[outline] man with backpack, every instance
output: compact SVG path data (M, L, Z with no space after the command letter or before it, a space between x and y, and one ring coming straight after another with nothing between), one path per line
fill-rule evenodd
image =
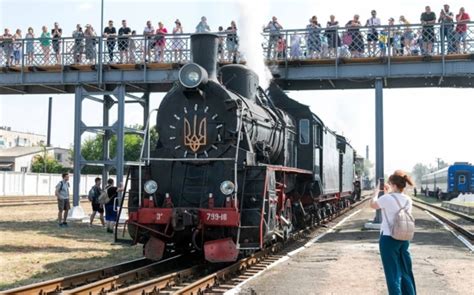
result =
M68 212L70 208L69 195L69 175L66 171L66 173L62 173L62 180L56 185L55 196L57 197L58 205L58 221L59 227L66 227L68 226L67 222L67 218ZM64 215L63 213L64 210Z
M101 178L97 177L95 180L95 184L90 190L88 196L89 201L91 202L92 208L92 213L90 217L90 225L91 227L96 214L98 211L100 215L100 219L102 226L105 226L104 215L104 210L103 205L99 203L99 197L101 194Z

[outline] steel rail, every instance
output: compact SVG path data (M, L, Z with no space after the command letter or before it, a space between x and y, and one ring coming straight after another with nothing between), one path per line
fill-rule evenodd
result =
M417 202L422 204L428 206L444 211L451 214L455 215L471 222L474 222L474 218L465 214L446 208L428 203L418 199L413 199L414 202Z
M138 259L99 269L88 271L73 275L54 279L38 283L3 291L2 294L46 294L54 292L63 292L64 290L74 288L81 285L107 277L139 267L152 263L151 261L144 258Z
M181 255L178 255L167 259L162 260L137 268L121 273L117 275L110 276L104 279L76 288L62 292L64 294L74 294L78 295L85 294L90 294L105 293L116 290L122 286L126 285L148 278L154 274L167 269L173 267L173 264L177 263L177 259L185 256ZM160 267L164 270L159 269Z
M428 207L423 205L417 204L417 200L412 205L422 210L426 210L427 211L431 214L447 224L461 234L467 238L471 241L474 241L474 234L464 228L460 225L446 217L436 212ZM439 209L438 206L436 209L440 210Z
M168 289L180 284L187 279L196 275L199 266L195 266L183 270L162 276L151 280L124 288L118 290L110 293L111 294L141 294L158 293L164 289Z
M38 202L32 201L24 201L22 202L16 202L18 203L10 202L6 202L4 203L0 202L0 208L5 207L9 207L27 205L42 205L51 204L55 204L58 202L56 201L36 201Z

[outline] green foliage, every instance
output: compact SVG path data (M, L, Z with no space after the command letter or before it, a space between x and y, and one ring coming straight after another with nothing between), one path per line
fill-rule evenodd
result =
M52 156L47 153L47 150L45 146L42 146L43 150L41 155L37 155L33 157L31 170L35 173L61 173L67 170L67 168L65 168Z
M103 160L103 135L97 135L83 141L81 148L83 158L87 160ZM140 156L143 140L142 135L132 134L125 134L124 139L124 161L138 161ZM116 156L117 142L117 136L113 135L109 143L110 159L112 159ZM82 174L100 174L102 171L102 167L91 166L87 166L82 169ZM152 150L155 147L158 139L156 128L152 128L150 134L151 142L150 146ZM141 129L143 126L138 125L130 127L136 129Z

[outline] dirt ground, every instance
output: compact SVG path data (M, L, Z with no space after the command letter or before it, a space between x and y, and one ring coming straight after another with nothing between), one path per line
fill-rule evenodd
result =
M245 284L240 290L240 294L387 294L384 275L378 249L378 232L362 230L364 223L373 218L374 212L364 204L363 210L345 222L333 233L327 235L308 248L300 252L288 260L268 270L261 275ZM474 282L474 256L462 243L424 212L414 208L414 215L416 219L417 230L415 238L410 247L412 255L415 278L418 294L474 294L472 287Z
M3 290L75 273L102 267L142 257L142 247L117 244L113 244L113 235L107 232L99 225L100 221L96 218L94 227L89 227L87 223L75 222L69 222L69 228L60 228L56 222L57 214L57 205L53 204L45 205L28 205L9 207L0 207L0 290ZM80 202L87 215L91 213L90 203L86 202Z

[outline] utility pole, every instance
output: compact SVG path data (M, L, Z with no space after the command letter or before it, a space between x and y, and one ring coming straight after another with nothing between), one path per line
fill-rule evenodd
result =
M439 158L436 158L437 162L437 168L439 171L440 167L440 162L441 158L437 157Z
M48 119L47 136L47 142L46 146L49 147L51 147L51 130L52 112L52 97L49 97L48 112Z

